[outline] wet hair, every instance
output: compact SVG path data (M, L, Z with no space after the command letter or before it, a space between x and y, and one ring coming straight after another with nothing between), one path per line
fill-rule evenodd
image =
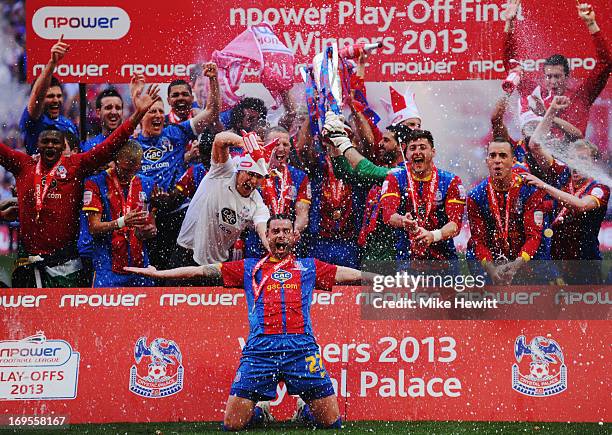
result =
M115 161L123 157L131 158L140 155L142 155L143 151L142 147L140 143L133 139L129 139L123 146L119 148L115 155Z
M39 133L38 137L47 132L56 132L60 134L61 136L61 140L64 141L66 140L66 132L60 129L54 125L50 125L46 127Z
M51 81L49 87L49 88L54 87L59 87L63 95L64 92L62 83L54 76L51 77ZM35 82L31 84L31 89L33 89Z
M182 79L176 79L169 83L167 91L169 97L171 92L172 87L177 86L183 85L187 86L188 89L190 94L192 94L192 88L190 84L186 81Z
M413 129L409 138L409 142L411 142L419 139L423 139L423 138L428 140L432 148L436 147L435 146L433 137L430 131L426 130L421 130L415 129L414 131Z
M266 130L264 135L264 139L267 139L269 135L273 134L274 133L281 133L289 135L289 132L284 127L280 126L273 126L275 127L270 127Z
M569 63L566 57L562 55L558 54L554 54L546 59L544 63L544 66L555 66L559 65L563 66L565 76L569 76L570 71L569 64Z
M123 100L121 96L118 91L114 88L110 87L105 89L98 94L96 98L95 105L96 109L101 109L102 105L102 99L106 98L107 97L115 97L119 98L122 102L123 104Z
M487 153L491 143L505 143L509 144L510 152L511 150L511 155L514 156L515 154L515 149L512 143L506 138L502 136L495 136L487 145Z
M258 98L250 97L246 97L239 103L231 109L230 118L230 123L229 128L239 132L244 116L244 109L251 109L259 113L259 119L262 121L266 119L267 115L267 109L265 105L264 101Z
M388 131L392 132L396 141L401 144L407 144L412 138L413 130L409 127L402 124L392 124L387 127Z
M289 220L291 223L293 228L295 221L294 217L288 214L273 214L267 221L266 225L266 229L270 229L270 223L275 220Z
M597 146L591 142L585 139L580 139L572 143L572 147L573 149L580 148L584 148L588 149L590 153L593 160L598 160L599 156L599 150Z

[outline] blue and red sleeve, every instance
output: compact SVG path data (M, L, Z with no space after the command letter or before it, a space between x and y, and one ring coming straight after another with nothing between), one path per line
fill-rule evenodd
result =
M238 260L240 261L225 262L221 264L221 273L224 287L243 287L244 283L244 260Z
M337 266L314 259L316 278L315 284L315 288L330 291L336 282L336 278Z

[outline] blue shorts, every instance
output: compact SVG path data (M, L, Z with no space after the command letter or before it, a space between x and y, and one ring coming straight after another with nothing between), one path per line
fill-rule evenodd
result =
M335 394L331 380L327 372L323 366L321 357L317 347L312 350L303 350L248 353L242 355L236 375L231 387L230 394L257 402L257 401L272 400L276 397L276 388L279 381L284 381L289 395L299 395L303 400L308 401L323 398Z

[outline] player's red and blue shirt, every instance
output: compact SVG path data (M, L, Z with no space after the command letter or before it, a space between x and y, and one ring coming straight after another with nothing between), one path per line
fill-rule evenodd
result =
M128 209L138 207L145 210L150 199L154 184L151 178L137 174L131 182L131 188L120 192L110 179L110 169L91 177L86 180L83 202L83 211L101 213L101 222L108 222L125 215L123 208L124 200L128 205ZM93 259L95 271L110 271L120 274L125 274L123 266L147 267L149 263L147 245L146 241L140 241L127 226L122 229L113 231L112 233L93 238Z
M433 186L435 190L431 212L427 217L423 216L423 227L430 231L441 228L449 222L455 222L460 229L465 208L465 190L459 177L452 173L436 168L437 178L437 186ZM386 178L381 190L380 206L384 222L388 223L394 213L403 215L409 212L414 215L414 206L409 192L408 173L404 167L397 167L392 170ZM457 258L453 238L430 245L426 251L412 250L410 255L415 258L431 260L449 260ZM425 179L418 179L413 176L413 181L415 185L415 199L424 201L432 188L432 176ZM397 240L396 247L398 254L398 259L406 258L406 253L411 249L409 238L405 230L397 228L396 233Z
M255 269L260 259L251 258L238 261L222 263L221 268L224 287L243 287L246 295L250 331L248 345L252 345L259 339L265 340L268 336L277 334L290 335L299 335L304 337L304 344L311 344L314 340L310 311L314 289L331 290L335 282L337 266L322 262L312 258L293 258L289 263L270 275L278 260L271 258L264 262L259 270ZM254 271L256 285L260 284L263 276L269 275L256 300L253 279Z
M553 233L551 254L553 259L558 260L601 260L598 236L601 225L605 217L610 196L610 188L590 178L582 186L572 186L571 174L567 182L561 189L580 198L590 196L596 200L598 207L586 212L576 212L566 209L556 201L553 216L553 222L552 227ZM555 160L551 168L552 175L570 174L569 168L561 162Z
M146 137L139 133L137 140L143 148L143 156L141 174L153 178L156 184L165 190L168 190L175 186L178 181L185 171L184 156L186 145L192 140L197 138L191 126L191 121L187 120L179 124L171 124L164 127L161 134L157 136Z
M79 135L78 130L74 123L69 119L60 114L57 119L52 119L45 113L41 114L40 118L36 119L32 118L26 108L24 111L20 120L19 126L23 136L26 152L30 155L37 153L37 145L39 133L51 127L53 127L61 131L71 133L78 139Z
M479 261L490 261L513 260L520 256L528 260L536 254L541 242L544 221L543 200L545 193L526 183L520 176L516 176L511 191L516 191L515 195L494 190L495 201L499 208L499 217L501 221L502 229L498 227L489 196L489 181L488 177L468 193L467 209L471 235L468 245L467 258ZM503 228L507 228L507 235L503 234Z

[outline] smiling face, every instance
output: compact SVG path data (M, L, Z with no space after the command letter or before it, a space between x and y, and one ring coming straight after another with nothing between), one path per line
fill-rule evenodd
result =
M512 152L512 147L510 143L506 142L491 142L488 147L486 162L491 179L499 185L506 183L512 179L512 167L517 162Z
M245 197L249 197L253 191L261 186L263 182L264 177L257 173L249 171L241 170L236 174L236 189L241 196Z
M376 152L377 160L385 164L393 164L397 159L399 152L399 145L395 138L395 136L392 132L388 131L383 134L382 140L378 144L378 148Z
M63 96L62 89L58 86L51 86L48 90L45 96L44 100L44 104L45 110L51 119L56 119L60 116L61 112L61 108L63 103Z
M119 97L111 96L102 98L101 103L101 107L95 110L102 123L104 129L110 132L118 128L122 121L123 111L123 102Z
M292 253L295 243L295 238L293 224L289 219L274 219L269 222L266 234L267 241L270 247L271 254L277 258L281 259Z
M51 130L44 130L39 135L37 145L41 160L42 163L47 167L52 167L60 158L66 147L64 136L62 132Z
M181 84L183 85L175 85L169 90L168 97L168 103L172 108L178 117L183 120L187 119L191 111L194 98L191 91L187 85Z
M144 116L141 122L143 134L146 136L157 136L161 134L163 128L164 122L164 109L163 102L158 101L153 104L149 110Z
M287 164L288 159L291 146L289 135L286 133L278 131L273 131L266 136L266 143L269 143L276 139L279 140L278 144L274 149L272 154L271 163L270 163L272 168L277 168L282 167Z
M407 161L410 165L411 171L420 177L427 176L432 171L433 165L433 159L435 155L435 150L427 138L420 138L415 140L410 141L406 150L406 157Z

